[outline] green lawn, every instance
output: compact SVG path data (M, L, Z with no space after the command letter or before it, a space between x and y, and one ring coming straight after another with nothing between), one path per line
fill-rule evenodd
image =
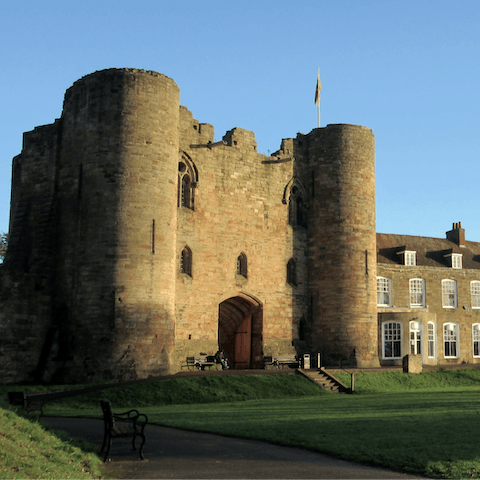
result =
M480 370L458 370L441 372L425 372L419 375L410 375L399 372L386 372L378 374L360 374L355 377L356 393L352 395L336 395L325 392L299 375L194 378L148 383L121 389L111 389L50 404L45 409L46 415L100 415L99 398L109 397L116 411L137 408L148 415L150 422L179 428L268 441L275 443L302 447L354 460L433 477L450 478L480 478L480 452L477 433L480 420ZM345 374L341 378L347 385L351 378Z

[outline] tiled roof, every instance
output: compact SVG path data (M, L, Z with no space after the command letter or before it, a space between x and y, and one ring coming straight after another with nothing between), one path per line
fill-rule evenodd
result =
M462 269L476 269L480 270L480 242L475 242L465 241L465 247L459 247L457 244L446 239L405 235L387 234L377 233L377 263L403 265L403 256L396 253L408 250L416 252L416 260L418 266L445 267L449 266L448 259L444 257L450 253L458 253L463 255L462 260Z

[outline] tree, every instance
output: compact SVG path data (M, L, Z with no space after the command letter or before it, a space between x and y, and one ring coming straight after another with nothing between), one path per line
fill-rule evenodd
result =
M8 241L8 234L4 232L0 232L0 263L2 263L5 257L6 251L7 251Z

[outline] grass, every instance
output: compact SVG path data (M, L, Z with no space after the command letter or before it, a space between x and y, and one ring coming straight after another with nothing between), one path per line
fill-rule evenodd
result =
M215 433L243 438L250 438L328 453L344 458L426 476L441 478L480 478L480 452L477 446L480 417L480 371L467 369L410 375L400 372L364 373L355 375L355 395L334 395L322 390L299 375L274 375L214 377L200 377L139 384L135 386L110 389L48 404L45 409L46 414L72 416L99 416L98 399L108 397L116 410L138 408L149 416L150 422L190 430ZM350 384L350 375L338 374L343 383Z
M37 479L52 478L72 478L76 479L95 478L101 478L101 461L96 455L91 446L84 442L72 440L62 432L47 431L38 423L18 415L13 411L0 407L0 479L20 479L33 478Z

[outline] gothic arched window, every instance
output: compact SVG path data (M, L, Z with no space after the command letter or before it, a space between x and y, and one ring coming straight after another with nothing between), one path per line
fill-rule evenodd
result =
M178 199L177 203L178 207L185 207L194 210L194 192L198 181L196 168L191 159L185 154L184 154L178 164Z
M247 258L245 254L241 253L237 258L237 263L236 274L244 277L247 278L247 271L248 273L247 266Z
M299 226L306 227L306 211L304 199L302 198L300 190L297 186L293 186L290 191L289 204L289 224L293 226Z
M183 273L191 277L192 275L192 253L189 247L185 246L181 253L180 262L180 273Z

